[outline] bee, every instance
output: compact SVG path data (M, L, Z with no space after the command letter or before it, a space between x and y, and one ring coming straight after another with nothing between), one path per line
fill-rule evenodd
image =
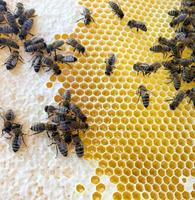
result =
M179 25L179 23L184 22L185 18L186 20L187 14L185 13L180 13L177 17L173 18L173 19L170 23L170 27L176 27L174 26Z
M57 127L56 124L50 123L37 123L33 125L32 125L30 129L36 133L31 134L33 135L41 133L45 131L46 131L46 132L48 136L49 137L50 137L49 132L56 131L57 131Z
M69 108L70 103L71 99L71 92L68 88L67 91L66 89L62 97L62 102L61 103L64 107Z
M168 61L162 62L163 67L164 65L165 70L169 70L171 74L172 73L176 73L174 72L179 73L181 73L181 71L180 67L179 67L175 64L173 60Z
M24 141L23 135L24 135L22 132L22 125L20 124L15 124L12 129L13 133L12 148L14 152L17 152L19 149L21 145L22 142L22 140L25 145L26 147L26 145Z
M22 40L26 39L26 37L29 33L30 35L30 31L33 25L33 19L27 19L23 24L21 27L20 33L19 34L19 38Z
M168 15L175 17L176 17L182 12L179 10L175 10L177 9L168 11Z
M18 62L19 61L23 62L22 59L23 58L19 55L19 51L13 51L9 57L8 58L6 62L5 63L6 68L7 70L11 70L15 68Z
M0 26L0 33L3 34L13 34L14 33L14 29L12 27L8 26Z
M73 38L68 38L66 42L66 44L72 46L74 48L74 52L76 50L80 53L84 54L85 52L85 47L78 42L78 41Z
M60 75L62 71L61 70L59 66L55 63L55 65L54 63L51 67L52 71L53 69L54 75ZM47 70L50 71L50 70L51 69Z
M187 95L186 92L187 91L179 91L181 92L177 92L179 93L172 99L166 101L172 101L169 106L171 110L175 110Z
M144 23L140 21L133 20L129 20L128 24L127 25L131 28L137 28L137 31L139 31L139 29L145 32L147 31L147 27L146 27L145 23Z
M62 140L58 131L56 130L57 131L52 131L52 132L51 136L54 142L50 145L55 144L56 144L56 158L58 154L58 148L60 152L65 158L68 154L68 148L66 143Z
M195 108L195 88L192 88L188 90L187 91L186 93L187 95L190 99L189 103L192 101Z
M35 73L39 72L40 69L42 64L43 52L36 52L36 54L33 59L32 62L31 67L33 67L35 72L37 72Z
M175 89L178 90L180 89L181 85L181 79L178 73L179 72L171 72L170 77L171 81L169 83L173 82L174 86Z
M157 53L163 53L164 56L166 56L169 51L170 53L171 49L171 48L165 45L156 45L152 47L151 46L150 51Z
M67 130L63 132L64 136L64 139L65 143L70 144L72 141L72 134L70 129L67 129Z
M158 42L160 43L158 44L165 45L171 48L175 46L176 44L176 40L174 39L168 39L164 37L159 37Z
M149 105L149 93L145 86L144 85L140 85L138 88L137 93L139 96L138 101L139 103L140 96L142 98L142 102L145 108L147 108Z
M142 72L144 76L145 75L149 75L153 72L156 73L157 71L161 66L162 65L158 62L156 62L150 65L146 63L141 63L137 62L139 63L134 64L133 69L139 73L140 72Z
M30 17L31 18L35 17L35 9L31 9L24 11L24 13L23 14L19 16L18 21L18 23L22 26L26 20L27 21Z
M185 66L188 65L188 66L195 62L195 57L189 57L191 58L183 59L184 58L177 59L177 57L174 61L175 63L181 65L181 66Z
M69 63L77 62L77 58L72 55L66 55L58 54L54 56L54 60L57 62L68 64Z
M83 11L84 12L80 14L83 15L83 18L82 18L76 21L79 22L80 20L84 20L84 24L87 25L89 25L92 21L95 22L92 16L91 17L91 13L89 9L88 8L84 8Z
M10 110L7 110L4 116L7 121L13 121L15 119L15 115L12 109L8 109Z
M185 28L185 27L181 27L177 29L176 30L175 34L176 33L175 39L178 41L182 41L186 38L188 37L188 33L189 33L188 29Z
M87 120L87 118L82 111L78 106L74 104L70 104L70 108L73 113L74 113L77 118L78 116L78 120L79 118L82 122L86 122Z
M29 45L33 45L39 43L45 43L44 38L39 37L35 37L29 40L27 40L24 42L24 46L26 49Z
M12 28L14 32L15 35L16 33L16 36L19 32L19 28L17 24L15 16L11 13L10 12L6 12L5 16L6 20L8 23L11 28L12 26Z
M72 137L73 143L75 147L75 151L78 157L83 157L84 153L84 147L83 143L80 138L78 134L77 135L73 135Z
M50 117L54 114L56 113L57 108L54 106L50 105L46 105L44 109L45 111L48 115L48 117Z
M112 52L107 59L105 61L106 65L105 74L109 76L113 73L113 69L115 68L116 57Z
M17 18L20 17L24 12L24 7L23 3L19 2L16 4L16 10L14 15L16 19Z
M47 53L51 54L52 51L54 51L56 55L56 50L62 50L60 48L63 44L64 46L64 41L62 40L57 40L59 41L54 41L54 42L46 46L48 47L46 47Z
M32 44L25 47L25 51L28 52L32 52L32 53L43 50L46 48L46 44L44 42L40 42L38 43Z
M182 0L181 6L182 8L185 7L190 7L195 6L195 2L192 0Z
M190 83L192 81L193 77L192 78L191 68L187 65L185 66L183 66L182 73L181 75L183 80L184 81L188 83Z
M0 48L2 49L7 46L10 50L11 52L11 48L18 49L19 49L19 45L15 42L13 40L4 38L0 38Z
M48 67L54 65L54 61L49 57L45 57L45 55L42 59L42 64L46 67Z
M122 10L118 4L112 1L109 1L108 3L112 10L115 14L116 15L122 20L124 16L124 14Z

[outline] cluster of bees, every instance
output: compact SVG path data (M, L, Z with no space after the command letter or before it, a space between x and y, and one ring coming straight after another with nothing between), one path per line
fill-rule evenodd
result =
M80 131L84 131L88 129L87 118L79 107L75 104L71 103L71 95L70 90L65 90L63 97L62 95L62 100L57 107L52 105L49 105L45 106L45 111L48 115L48 122L46 123L37 123L33 125L32 125L30 129L36 133L32 134L35 135L41 133L45 131L47 134L48 138L52 140L51 144L55 144L56 146L57 153L58 155L58 149L63 156L68 156L68 145L72 142L75 147L75 151L78 157L82 157L84 154L84 148L83 143L79 137L79 133Z
M12 139L12 150L15 152L17 152L19 149L22 143L22 142L26 145L24 141L22 130L22 125L14 122L15 118L15 114L14 114L13 110L10 109L5 112L4 110L0 115L0 116L4 121L4 126L2 130L2 136L6 135L7 140L8 139Z
M159 68L163 65L165 70L169 71L169 77L170 81L169 83L173 82L174 88L177 90L179 90L181 86L181 82L192 83L190 82L195 81L195 23L195 0L183 0L181 4L181 10L172 10L168 12L169 15L174 17L170 23L170 27L177 27L175 37L170 39L163 37L159 37L158 42L159 44L154 46L150 48L150 51L157 53L163 53L164 58L169 58L161 63L157 62L151 64L138 62L139 63L134 64L133 68L137 73L141 72L144 76L148 75L148 76L152 73L156 73ZM166 101L172 101L169 106L171 110L175 110L183 100L185 97L189 97L189 102L193 101L195 107L195 87L185 91L183 90L178 92L174 98ZM138 92L142 99L144 106L147 107L149 103L149 93L146 88L146 87L142 85L138 88ZM190 56L183 58L186 52L184 52L187 48L190 52Z

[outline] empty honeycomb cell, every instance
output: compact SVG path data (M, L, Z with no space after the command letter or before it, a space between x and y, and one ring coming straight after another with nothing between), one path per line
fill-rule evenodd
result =
M121 193L117 192L116 191L113 195L113 200L118 200L122 199L122 197Z
M102 198L102 197L101 193L97 192L94 192L92 196L93 200L101 200Z

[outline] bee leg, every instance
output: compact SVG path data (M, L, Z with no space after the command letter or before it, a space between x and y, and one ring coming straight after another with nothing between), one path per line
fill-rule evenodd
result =
M27 146L24 140L23 134L24 135L23 133L21 136L23 142L25 146Z
M58 156L58 148L56 144L56 157L55 158L59 157Z
M164 101L167 101L165 102L173 101L173 99L168 99Z
M91 20L95 23L96 23L93 17L91 17Z
M69 63L65 62L67 63L64 63L72 68L72 67Z
M138 103L140 99L141 95L139 93L138 99L136 103Z
M47 146L50 146L52 145L57 143L53 142L52 142L52 143Z
M137 32L139 32L139 28L137 28Z
M48 132L47 130L46 134L47 133L48 138L52 138L51 137Z
M78 22L84 19L85 18L80 18L80 19L75 22ZM81 12L81 14L82 14L82 13Z
M35 35L29 32L28 34L32 36L36 36Z

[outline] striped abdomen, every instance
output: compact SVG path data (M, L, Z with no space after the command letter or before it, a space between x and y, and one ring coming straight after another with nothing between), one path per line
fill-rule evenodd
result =
M142 96L142 101L145 108L146 106L146 109L149 105L149 94L148 93L144 93Z
M15 136L12 142L12 148L14 152L17 152L19 150L21 143L21 136Z

